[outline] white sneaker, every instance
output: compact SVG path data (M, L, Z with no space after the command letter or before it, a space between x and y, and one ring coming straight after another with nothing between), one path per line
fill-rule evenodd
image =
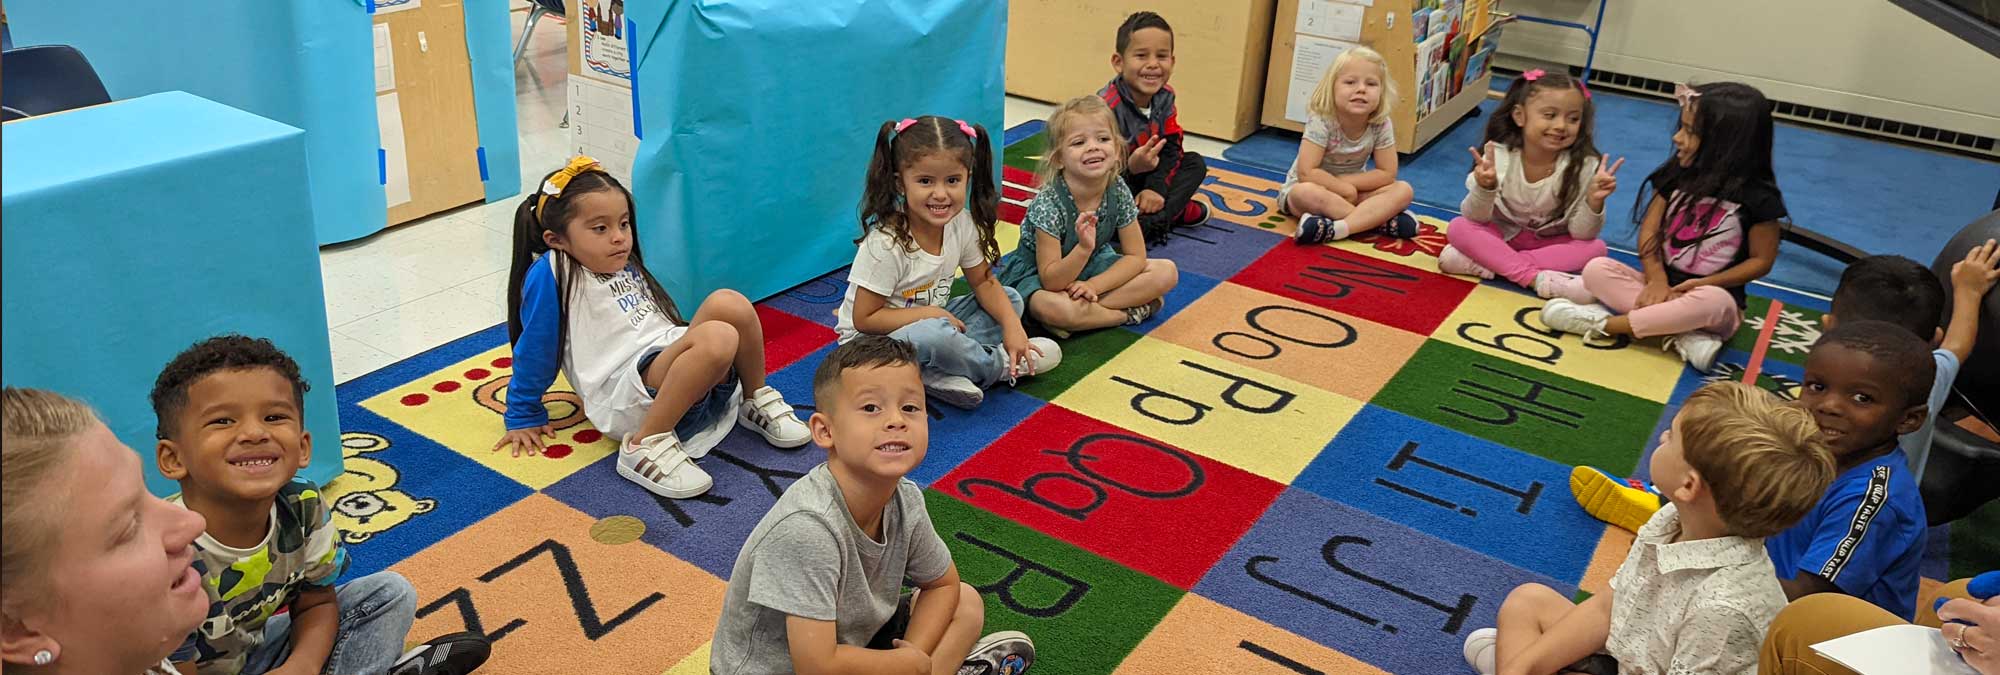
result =
M1723 346L1722 338L1702 331L1691 331L1663 339L1663 348L1678 352L1688 364L1700 373L1707 373L1713 366L1716 358Z
M953 375L935 378L926 384L927 393L941 401L958 408L969 410L977 408L983 401L985 392L967 377Z
M1061 363L1062 353L1059 344L1049 338L1035 337L1028 340L1029 344L1037 350L1040 354L1031 354L1027 359L1023 375L1037 375L1046 373L1053 370Z
M1581 275L1549 270L1545 270L1538 273L1533 282L1533 289L1538 296L1545 299L1563 298L1579 304L1594 304L1597 298L1586 289Z
M631 435L623 441L617 464L618 473L656 494L675 499L686 499L705 493L712 485L712 478L695 464L682 448L679 440L673 432L663 432L635 442Z
M779 448L797 448L811 441L810 429L795 416L792 406L784 400L781 393L767 385L755 391L751 399L741 406L738 424L760 434L772 445Z
M1497 629L1488 627L1475 630L1466 637L1463 647L1463 654L1470 666L1483 675L1494 675L1496 671L1496 661Z
M1020 675L1028 670L1034 661L1036 653L1034 645L1027 635L1018 631L999 631L982 637L973 647L958 671L958 675Z
M1580 304L1564 298L1554 298L1547 301L1539 316L1546 327L1559 331L1580 335L1587 340L1603 339L1608 337L1603 330L1605 322L1611 317L1611 311L1599 304Z
M1494 273L1475 262L1453 246L1448 245L1438 254L1438 265L1441 271L1447 274L1478 277L1482 279L1494 279Z

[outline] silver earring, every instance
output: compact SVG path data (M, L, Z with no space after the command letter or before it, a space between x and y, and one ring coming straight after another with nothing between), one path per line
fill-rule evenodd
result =
M36 652L32 658L36 666L45 666L49 664L54 660L54 656L49 650L43 649Z

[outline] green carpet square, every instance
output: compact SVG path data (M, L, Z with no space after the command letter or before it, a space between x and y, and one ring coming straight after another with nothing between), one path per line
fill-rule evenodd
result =
M1141 335L1122 328L1111 328L1078 335L1068 340L1061 340L1062 361L1054 371L1026 379L1018 386L1018 390L1046 401L1053 401L1089 374L1141 339Z
M1799 305L1786 304L1781 307L1777 325L1773 332L1766 359L1802 365L1811 346L1820 336L1823 312ZM1753 295L1747 298L1747 305L1743 312L1743 322L1726 347L1748 353L1753 353L1769 312L1773 300Z
M1424 345L1388 385L1374 397L1373 404L1567 464L1596 466L1620 475L1631 472L1662 412L1661 404L1434 340Z
M1033 668L1036 674L1110 673L1181 600L1184 592L1154 578L1038 532L934 490L925 491L933 525L949 547L962 580L979 588L987 606L986 632L1017 629L1033 637L1039 654Z
M1041 157L1047 145L1047 133L1039 132L1005 147L1003 158L1005 166L1032 172L1036 171L1041 162Z

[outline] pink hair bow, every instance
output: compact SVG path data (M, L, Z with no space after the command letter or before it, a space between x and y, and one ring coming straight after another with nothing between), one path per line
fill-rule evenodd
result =
M953 120L964 134L970 139L977 140L977 133L973 126L962 120ZM917 120L913 118L906 118L899 121L893 128L894 134L899 134L903 132L910 126L916 123Z
M1527 81L1532 82L1537 80L1546 74L1544 70L1539 68L1526 71L1522 73L1522 78Z

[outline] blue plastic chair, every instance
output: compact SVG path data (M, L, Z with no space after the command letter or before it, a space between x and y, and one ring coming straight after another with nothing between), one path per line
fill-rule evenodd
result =
M0 97L0 104L29 116L40 115L111 102L111 98L92 66L78 50L68 45L38 45L5 51L0 61L0 75L7 83Z

